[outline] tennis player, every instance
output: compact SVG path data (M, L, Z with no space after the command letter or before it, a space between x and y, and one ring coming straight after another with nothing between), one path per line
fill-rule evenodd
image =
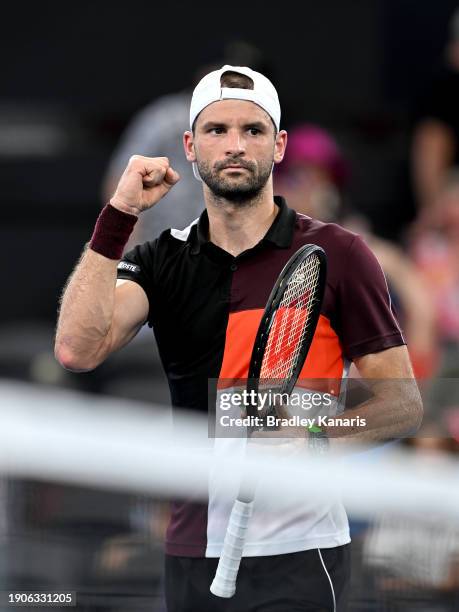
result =
M412 370L404 340L391 308L386 282L379 264L360 237L333 224L325 224L292 211L283 199L273 195L272 167L282 160L287 144L287 133L280 129L280 108L277 93L270 80L246 67L225 66L205 76L194 89L190 111L190 130L184 134L184 152L203 188L204 213L187 228L169 230L123 255L123 249L140 214L163 198L181 178L165 158L132 157L113 196L100 215L91 240L69 280L62 299L56 339L56 355L61 364L72 371L90 371L134 337L144 322L153 327L170 387L173 407L208 411L208 379L243 379L247 374L254 339L268 296L284 264L301 245L314 242L325 250L328 261L328 280L319 324L301 377L342 380L352 361L365 379L412 379ZM166 598L169 612L242 612L257 611L344 610L350 570L348 521L342 503L320 504L311 500L309 507L285 507L282 513L254 507L234 598L223 600L208 592L215 572L233 499L224 501L219 494L217 477L210 479L208 504L181 501L173 504L166 542ZM365 442L397 437L418 426L422 410L419 395L407 386L373 384L374 398L362 406L348 411L348 416L371 421L371 428L327 426L324 433L331 437L346 435Z

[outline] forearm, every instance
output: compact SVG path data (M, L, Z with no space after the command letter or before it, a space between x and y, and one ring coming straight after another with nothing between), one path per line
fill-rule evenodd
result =
M420 425L422 417L422 402L415 379L405 379L397 381L391 381L389 389L380 390L370 399L358 406L348 410L337 417L350 425L334 423L332 418L325 428L325 432L333 446L342 447L342 445L351 442L364 445L379 443L393 439L405 437L416 431Z
M113 350L121 346L131 339L148 312L147 298L142 290L134 308L123 309L115 297L117 266L140 213L156 204L173 186L181 178L170 166L167 158L149 158L134 155L129 162L108 205L101 212L88 248L83 253L82 257L70 279L63 295L57 329L55 348L56 357L63 366L74 371L93 370Z
M108 348L111 324L114 310L114 301L116 281L116 272L118 261L103 256L89 248L85 248L79 263L70 278L62 297L57 329L55 347L56 357L63 366L69 369L79 371L93 369L102 361Z
M124 247L138 218L108 204L99 215L92 237L67 285L63 295L57 329L55 352L58 361L66 368L77 371L93 370L106 356L110 350L110 334L114 310L117 265L122 255Z

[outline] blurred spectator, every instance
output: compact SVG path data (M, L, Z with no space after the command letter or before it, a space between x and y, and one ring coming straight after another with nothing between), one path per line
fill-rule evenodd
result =
M429 225L431 221L431 213L446 172L454 165L459 164L459 11L457 8L450 21L450 35L445 51L445 59L441 72L429 85L417 105L412 146L412 168L415 196L421 212L419 222Z
M172 166L179 174L181 179L163 200L140 216L126 248L127 251L135 245L155 238L164 230L172 227L181 229L198 217L204 208L201 183L193 176L191 164L186 161L183 145L183 134L189 127L189 114L192 88L160 97L135 115L123 134L119 145L113 154L107 170L103 185L103 197L104 203L110 199L130 157L135 154L153 157L157 156L168 157ZM199 67L193 76L193 87L206 74L224 64L239 65L246 65L269 76L270 70L266 63L260 50L250 43L242 40L233 40L224 46L222 57Z
M325 221L336 221L343 213L343 194L349 178L349 168L342 154L333 138L324 130L317 126L310 124L303 124L289 131L287 148L284 160L276 170L275 178L277 191L285 196L290 206L301 213Z
M431 377L435 372L438 366L438 338L435 319L435 307L426 283L410 259L397 245L382 239L372 233L369 221L362 216L353 215L343 219L343 224L350 230L360 234L377 257L386 276L393 301L407 340L412 363L415 374L418 379L425 379Z
M413 236L411 249L414 262L427 285L435 304L438 328L442 345L442 362L440 367L439 376L459 378L459 169L454 169L443 177L435 203L435 217L429 229L419 229ZM459 403L459 394L457 399Z
M350 176L350 167L332 136L317 126L306 124L297 127L290 131L286 155L275 177L275 190L286 197L288 203L299 212L326 222L339 222L350 230L361 234L377 257L386 275L393 300L400 306L400 316L406 335L415 372L418 377L427 377L432 373L436 362L436 337L434 325L434 312L432 303L424 282L410 261L396 245L377 237L372 233L370 222L362 216L350 214L349 208L345 201L345 192Z

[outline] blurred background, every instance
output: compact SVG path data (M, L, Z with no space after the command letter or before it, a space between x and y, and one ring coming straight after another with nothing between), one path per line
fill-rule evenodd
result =
M3 216L0 236L8 266L8 283L0 307L0 389L64 390L87 394L87 401L97 393L165 407L170 399L150 330L142 330L136 340L92 373L76 375L63 371L53 358L53 333L60 294L91 233L99 210L109 198L130 155L168 155L183 178L175 190L138 224L129 245L152 238L165 227L185 227L202 209L200 184L193 179L182 152L181 135L186 128L190 91L201 75L224 64L248 65L265 73L275 83L282 104L282 126L290 132L287 157L275 173L275 192L284 195L291 207L322 220L337 222L363 235L381 262L425 398L426 419L422 435L406 444L428 458L456 455L459 429L459 4L451 0L416 2L408 0L325 0L298 4L288 1L274 7L255 0L242 6L175 2L164 6L140 0L134 4L102 2L10 4L4 13L1 42L3 48L0 96L0 190ZM11 588L72 586L81 593L81 610L119 610L131 607L163 611L161 596L162 564L161 539L168 507L149 496L136 496L59 484L2 477L0 484L0 580ZM385 516L374 523L354 523L354 568L350 610L459 610L459 546L457 532ZM446 542L430 565L419 563L439 540ZM3 394L0 398L2 410L12 410Z

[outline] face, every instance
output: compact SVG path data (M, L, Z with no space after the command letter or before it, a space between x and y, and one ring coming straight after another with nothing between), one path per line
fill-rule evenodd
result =
M283 158L286 142L286 131L281 131L276 137L274 126L268 114L260 107L252 102L239 100L223 100L211 104L202 111L196 120L194 134L186 132L184 136L185 151L188 161L197 163L199 172L204 182L213 194L232 202L241 204L253 201L266 185L271 175L273 163L279 163Z

